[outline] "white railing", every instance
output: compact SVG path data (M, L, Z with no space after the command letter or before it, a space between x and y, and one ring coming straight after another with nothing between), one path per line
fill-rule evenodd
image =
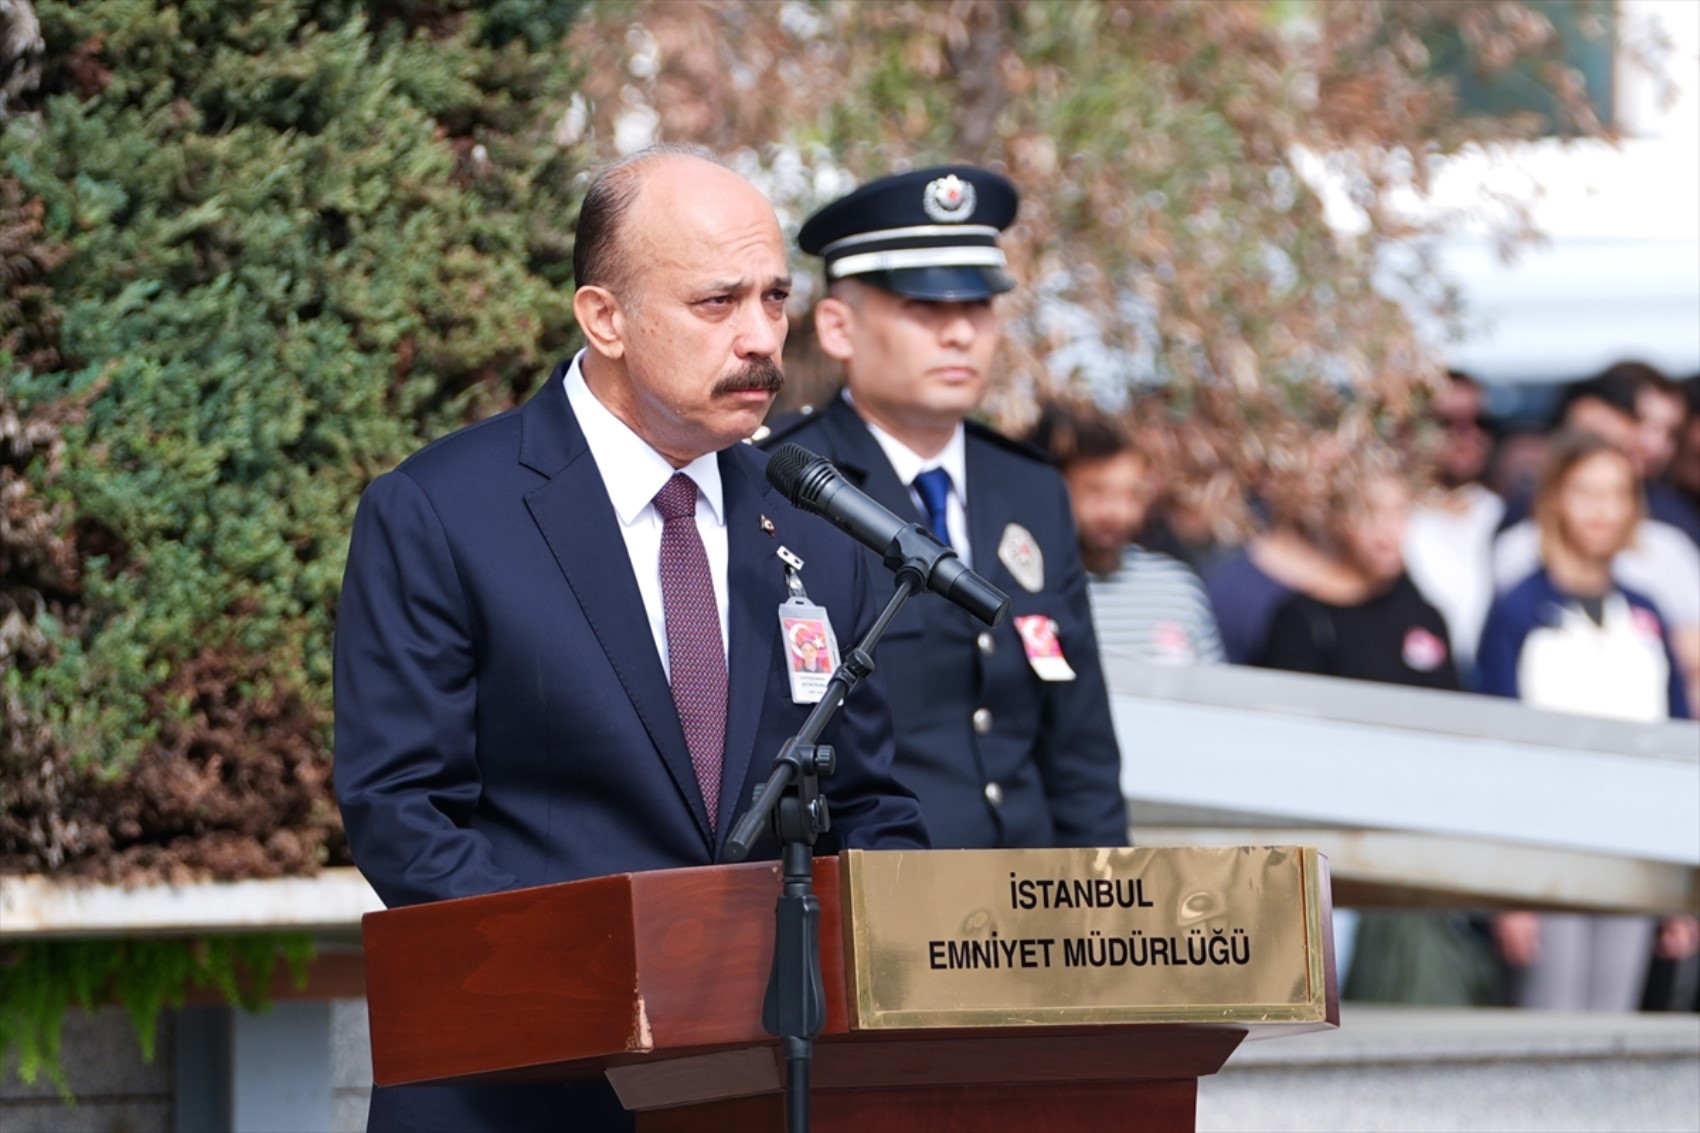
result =
M1109 655L1105 660L1137 840L1149 844L1300 842L1318 845L1330 856L1340 900L1544 905L1674 911L1700 906L1700 727L1688 721L1643 725L1534 710L1507 700L1235 667L1175 668Z
M1319 846L1330 858L1338 903L1520 905L1670 912L1700 908L1700 724L1637 725L1532 710L1508 701L1234 667L1174 668L1113 655L1105 657L1136 841L1145 845L1304 844ZM0 877L0 938L297 930L350 939L362 915L382 905L355 869L329 869L314 877L123 888L31 876Z

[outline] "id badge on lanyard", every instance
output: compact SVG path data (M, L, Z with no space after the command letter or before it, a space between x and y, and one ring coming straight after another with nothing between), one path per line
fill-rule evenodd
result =
M788 598L777 607L792 698L795 704L814 704L821 700L833 673L837 670L841 660L838 643L827 611L809 599L801 579L802 559L782 545L776 553L785 564Z

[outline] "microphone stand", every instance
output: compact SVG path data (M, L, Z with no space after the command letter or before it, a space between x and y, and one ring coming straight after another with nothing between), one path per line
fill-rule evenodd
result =
M955 553L915 523L896 535L884 561L896 572L896 589L888 604L830 679L821 700L813 707L798 735L785 742L764 785L758 789L752 807L737 822L722 854L727 862L743 861L768 820L781 845L783 887L777 903L774 957L763 1010L764 1029L781 1038L787 1064L786 1127L789 1133L808 1133L810 1126L810 1075L814 1038L824 1027L826 1008L819 950L819 903L812 890L812 852L819 835L831 829L828 802L820 793L819 776L832 774L836 760L834 749L816 741L847 696L874 669L873 650L904 603L925 585L938 561Z

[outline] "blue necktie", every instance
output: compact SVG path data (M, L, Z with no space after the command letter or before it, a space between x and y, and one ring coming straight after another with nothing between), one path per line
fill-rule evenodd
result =
M930 528L946 546L951 543L947 519L947 504L952 483L949 473L941 468L934 468L919 473L912 482L921 497Z

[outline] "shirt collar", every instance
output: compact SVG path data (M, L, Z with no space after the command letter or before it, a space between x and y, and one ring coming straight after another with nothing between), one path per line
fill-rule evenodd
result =
M717 453L707 453L678 470L606 407L589 388L581 371L582 350L571 362L563 379L569 402L583 432L621 525L633 526L676 470L693 478L704 501L708 503L717 524L724 525L723 494Z
M942 468L950 477L953 489L959 501L966 505L965 427L959 421L945 448L933 458L923 458L902 442L871 421L863 419L870 432L885 454L899 480L906 486L910 486L919 473L934 468ZM845 390L846 400L850 400L850 394Z

